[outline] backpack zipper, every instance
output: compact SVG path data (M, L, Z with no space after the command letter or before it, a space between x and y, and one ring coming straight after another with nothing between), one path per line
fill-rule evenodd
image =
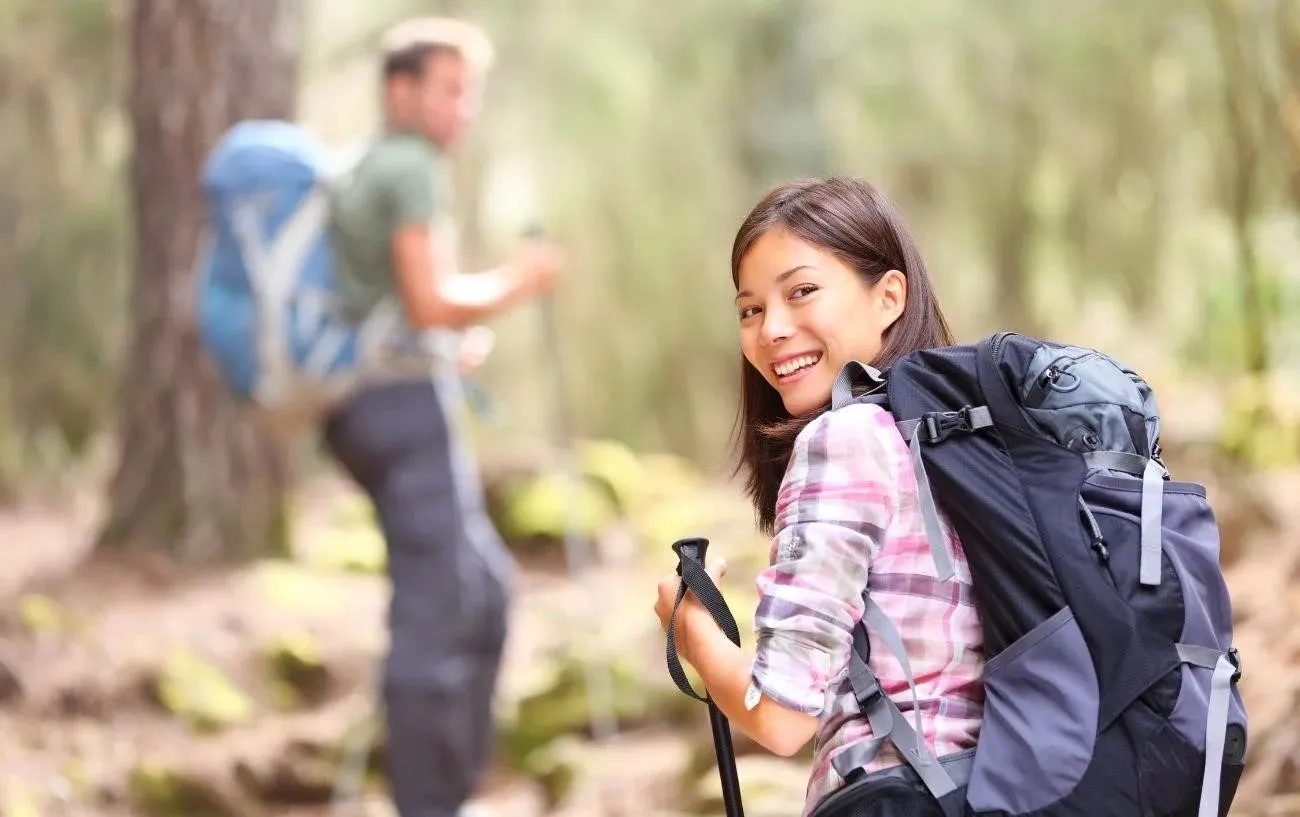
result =
M1071 391L1079 385L1079 378L1075 375L1070 375L1070 370L1074 367L1082 364L1099 356L1097 352L1088 352L1077 358L1062 356L1054 359L1042 373L1037 377L1026 397L1025 404L1031 407L1038 407L1045 398L1047 391L1052 390L1066 392ZM1069 388L1060 389L1056 388L1057 383L1067 376L1073 377L1074 381Z
M991 355L995 363L1001 363L1004 352L1004 340L1016 333L1010 332L1001 332L996 335L992 342L990 350Z
M1078 503L1087 525L1090 536L1090 546L1097 558L1100 565L1104 567L1108 566L1110 553L1094 515L1081 495Z

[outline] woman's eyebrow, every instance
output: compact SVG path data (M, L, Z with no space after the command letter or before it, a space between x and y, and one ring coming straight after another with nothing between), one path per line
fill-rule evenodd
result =
M778 275L775 280L778 284L783 282L797 272L804 269L815 269L815 265L807 264L801 264L790 268ZM748 290L744 290L737 293L735 300L745 297L750 297L753 293Z

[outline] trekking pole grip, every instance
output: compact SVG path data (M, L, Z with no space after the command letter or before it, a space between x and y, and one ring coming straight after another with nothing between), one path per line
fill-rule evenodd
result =
M702 537L691 537L678 540L672 547L678 558L677 574L682 578L668 629L667 646L667 661L670 674L677 685L684 693L708 704L711 731L718 765L726 817L744 817L734 751L729 725L725 716L710 697L702 697L694 692L686 678L677 655L675 643L675 617L688 588L705 606L714 620L732 642L739 646L739 635L736 623L721 594L704 567L709 541Z
M684 694L699 701L708 702L709 698L695 692L686 676L678 653L676 641L676 617L688 588L683 569L684 564L690 560L700 565L708 546L708 540L701 537L679 539L671 548L678 557L676 574L684 579L680 584L667 629L666 648L666 657L669 674L676 685Z
M679 562L676 570L679 576L683 575L682 570L682 560L690 558L704 565L709 543L708 538L698 537L691 537L678 540L672 545L672 549L679 556Z
M694 692L681 666L676 645L676 618L687 591L691 592L705 608L727 638L736 645L740 645L738 625L721 592L707 572L703 562L709 542L704 537L692 537L679 540L671 546L679 558L677 573L682 579L669 623L667 635L667 662L670 675L680 690L696 700L708 701L708 697L702 697Z

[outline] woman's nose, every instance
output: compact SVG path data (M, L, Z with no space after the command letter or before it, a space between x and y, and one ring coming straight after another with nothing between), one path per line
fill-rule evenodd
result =
M764 344L772 345L787 339L793 332L792 323L786 310L779 308L768 308L763 314L764 319L761 330L761 339Z

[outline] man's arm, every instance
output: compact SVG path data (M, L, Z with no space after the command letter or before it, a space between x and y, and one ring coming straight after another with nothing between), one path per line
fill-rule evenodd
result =
M549 270L529 267L521 263L507 264L484 273L465 274L452 270L438 269L429 223L408 223L397 228L392 237L392 253L397 289L412 325L420 329L436 326L459 328L478 322L531 296L543 288L549 276Z
M438 259L446 256L436 251L431 223L438 207L428 156L416 150L403 150L390 156L384 169L386 195L392 229L390 248L396 290L403 303L409 321L418 329L433 327L461 328L480 321L541 291L548 286L558 266L554 253L540 246L527 247L511 262L484 273L463 274L454 269L440 269Z

